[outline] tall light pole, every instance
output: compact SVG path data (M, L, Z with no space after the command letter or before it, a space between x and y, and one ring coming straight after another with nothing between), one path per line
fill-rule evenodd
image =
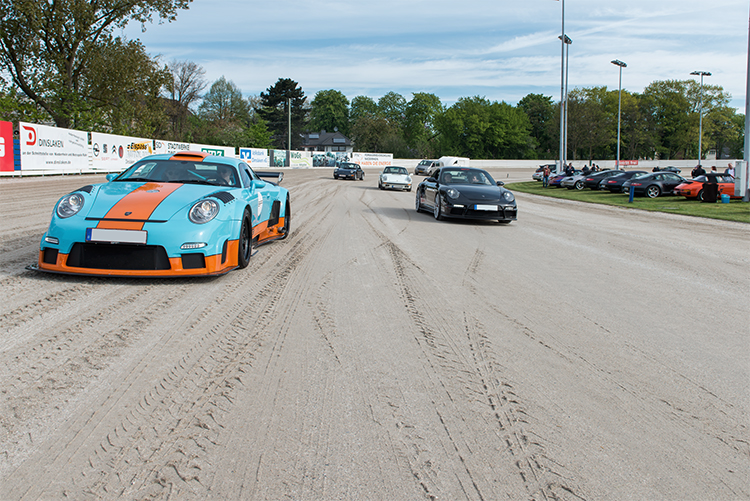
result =
M565 72L564 95L564 118L563 137L562 160L563 165L567 162L567 143L568 121L568 85L569 63L569 45L572 44L572 40L566 35L564 37L560 36L559 39L563 40L566 48L565 55Z
M620 154L621 120L621 99L622 77L622 68L627 67L626 63L619 60L612 60L611 63L619 67L619 79L618 102L618 117L617 140L617 151L616 170L619 170L620 162Z
M700 75L700 93L699 116L699 142L698 163L701 164L702 154L702 118L703 96L703 76L711 76L711 72L699 71L694 71L689 74L694 75Z
M565 156L564 153L564 101L565 97L564 88L565 62L565 46L564 11L564 0L561 0L562 17L562 32L560 37L561 41L561 90L560 113L560 136L558 169L557 174L561 173L563 169L562 164Z

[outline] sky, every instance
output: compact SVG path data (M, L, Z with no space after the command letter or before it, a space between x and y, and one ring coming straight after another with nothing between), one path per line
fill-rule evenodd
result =
M274 85L280 77L295 80L311 100L319 90L340 90L349 100L362 94L375 100L392 90L410 100L415 92L434 93L448 107L460 98L477 96L514 105L529 93L551 96L558 103L561 96L561 41L563 4L558 0L365 0L274 0L263 2L248 0L193 0L188 10L180 10L175 21L161 24L130 25L120 33L130 39L139 38L149 54L164 61L192 61L204 67L209 85L221 77L233 82L246 96L257 95ZM641 93L652 81L700 79L689 74L694 71L710 71L703 84L719 85L732 96L730 105L745 113L750 6L746 0L630 0L623 2L583 0L564 1L565 33L570 37L568 79L569 89L605 86L612 90L618 89L619 68L609 62L617 58L628 65L622 72L622 90Z

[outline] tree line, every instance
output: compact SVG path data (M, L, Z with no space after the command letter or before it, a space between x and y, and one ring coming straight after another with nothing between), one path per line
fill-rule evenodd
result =
M357 151L393 153L397 158L426 158L446 155L493 159L555 159L559 154L560 103L542 94L528 94L514 106L477 96L461 98L448 107L434 94L416 91L408 99L395 91L376 99L359 95L350 100L336 89L318 91L310 100L296 81L282 77L260 94L247 96L231 81L223 76L209 85L203 68L191 61L172 61L166 64L148 54L140 41L115 36L115 29L132 22L173 21L179 9L187 9L191 0L111 0L102 3L83 0L50 3L0 0L0 6L7 18L0 26L0 115L4 120L49 123L62 127L160 139L240 147L299 149L303 133L337 130L351 138ZM702 155L713 148L720 157L741 157L744 140L744 116L728 105L732 97L719 86L705 85L701 88L696 80L653 81L641 94L622 90L621 131L621 159L655 158L662 159L697 158L699 115L703 116ZM572 89L568 98L567 159L574 160L610 159L617 154L618 91L600 87Z

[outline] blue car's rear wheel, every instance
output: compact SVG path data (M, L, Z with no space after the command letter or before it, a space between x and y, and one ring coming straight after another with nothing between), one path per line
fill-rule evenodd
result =
M251 216L249 211L245 210L240 231L238 246L238 268L245 268L248 266L252 252L252 233Z

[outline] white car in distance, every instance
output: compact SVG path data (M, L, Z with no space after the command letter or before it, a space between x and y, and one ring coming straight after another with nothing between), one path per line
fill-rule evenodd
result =
M393 189L411 191L412 187L412 179L406 168L398 166L387 166L379 176L378 186L380 190Z

